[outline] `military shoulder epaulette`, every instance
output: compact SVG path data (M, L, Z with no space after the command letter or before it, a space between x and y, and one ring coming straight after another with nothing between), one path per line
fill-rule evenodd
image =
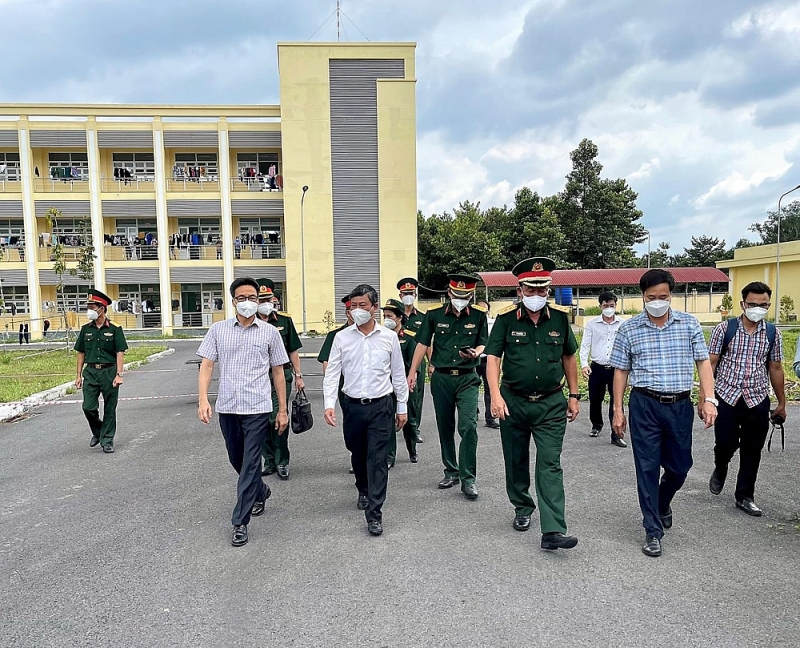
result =
M408 330L409 329L403 329L403 334L406 335L413 337L416 335L416 332Z
M553 310L567 314L571 312L571 311L570 307L558 305L556 304L548 304L548 307L552 310Z
M287 312L281 311L277 311L277 314L282 316L291 318L291 314Z
M511 304L507 306L498 311L497 316L502 315L516 310L518 306L517 304Z
M426 312L430 312L432 310L438 309L443 307L444 305L443 303L440 303L436 304L429 306Z
M487 308L479 304L474 304L473 303L472 308L481 312L487 312Z

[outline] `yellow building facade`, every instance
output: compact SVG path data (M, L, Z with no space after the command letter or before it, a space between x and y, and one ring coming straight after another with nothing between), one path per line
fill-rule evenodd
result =
M361 282L377 287L383 299L396 295L396 280L417 273L415 44L280 43L277 48L281 105L228 106L0 104L0 285L4 308L0 326L13 333L20 323L28 323L33 338L40 337L46 319L53 330L62 325L58 306L80 313L90 282L118 302L121 312L111 316L127 328L158 329L165 333L203 327L233 314L227 287L237 277L270 278L276 283L283 308L291 312L299 329L322 331L331 317L342 321L340 298ZM82 241L89 231L96 250L92 278L63 275L64 293L57 295L53 250L60 242L68 268L76 268ZM47 219L48 211L57 210L57 219Z

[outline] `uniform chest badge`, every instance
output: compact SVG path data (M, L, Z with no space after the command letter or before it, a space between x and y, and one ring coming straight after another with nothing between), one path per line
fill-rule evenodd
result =
M560 332L554 331L550 331L549 334L550 338L551 337L557 338L561 336Z
M438 323L437 326L439 328L449 328L451 324L447 323Z
M472 323L467 323L469 324L465 324L463 328L466 329L471 329L476 328L476 324Z
M421 325L422 324L422 320L416 320L414 323L417 325Z
M525 337L527 336L527 332L523 331L511 331L512 338L513 337Z
M276 328L276 330L280 331L284 330L284 327L282 326L278 326L274 328Z
M109 332L106 332L105 331L104 336L108 337L112 337L113 335L113 334Z

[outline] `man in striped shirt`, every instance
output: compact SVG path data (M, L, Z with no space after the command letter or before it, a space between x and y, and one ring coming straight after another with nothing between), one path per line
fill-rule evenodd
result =
M760 516L762 512L754 501L754 490L762 451L769 428L770 402L768 386L771 382L777 398L777 407L774 414L786 418L786 404L782 340L780 332L773 324L763 321L770 309L771 289L765 283L753 282L743 288L741 306L744 314L737 319L723 322L714 329L709 345L711 365L716 369L715 389L719 404L719 411L715 426L715 467L709 483L710 491L716 495L723 491L729 464L738 447L740 454L740 465L735 493L735 505L749 515Z

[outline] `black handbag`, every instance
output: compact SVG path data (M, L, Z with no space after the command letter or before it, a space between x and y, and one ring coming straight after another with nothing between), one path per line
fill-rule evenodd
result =
M299 434L313 428L313 418L311 409L311 405L305 394L305 390L297 390L295 397L292 401L291 424L293 433Z

